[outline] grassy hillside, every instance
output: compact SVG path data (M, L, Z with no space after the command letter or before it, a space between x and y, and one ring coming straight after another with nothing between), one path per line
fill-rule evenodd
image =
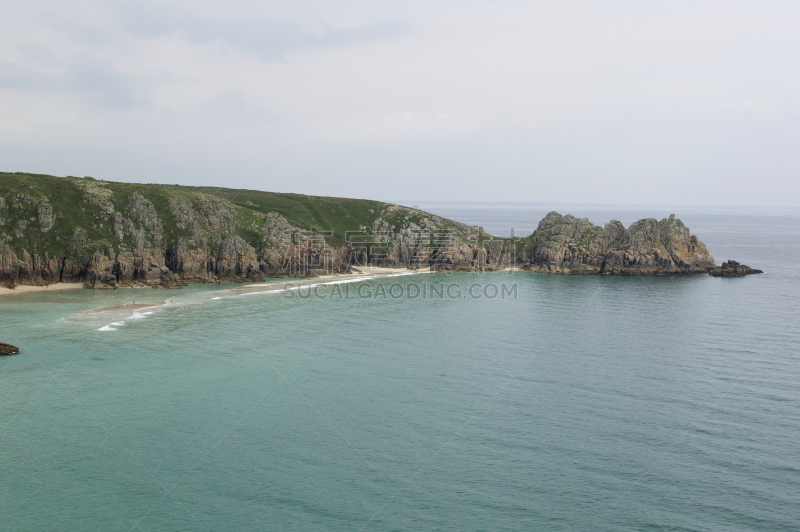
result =
M182 197L196 205L199 197L220 197L233 217L232 231L257 248L263 241L263 226L266 213L278 213L291 224L300 228L333 232L326 242L334 246L344 244L346 231L370 231L377 217L398 229L412 223L423 226L422 220L434 216L420 211L376 201L209 187L126 183L96 180L92 178L60 177L38 174L16 173L0 173L0 197L5 205L0 206L0 239L4 239L17 255L24 249L31 253L54 256L69 256L74 250L75 232L77 227L86 232L87 248L102 249L109 244L118 252L121 244L127 249L132 249L131 235L126 233L121 242L114 232L114 213L121 213L128 218L134 192L152 203L162 228L165 242L192 238L189 229L181 226L169 202ZM49 229L39 220L47 218L47 206L52 208L53 224ZM463 225L452 221L438 219L438 229Z

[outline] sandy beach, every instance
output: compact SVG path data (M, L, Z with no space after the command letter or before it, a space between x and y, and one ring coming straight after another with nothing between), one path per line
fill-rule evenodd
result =
M283 290L290 286L295 287L309 285L317 285L346 280L356 280L360 278L368 279L405 274L425 273L430 272L428 268L413 270L405 268L386 268L378 267L361 266L351 268L356 273L326 275L310 279L295 279L284 282L276 283L258 283L245 285L231 289L230 292L236 294L241 294Z
M0 296L42 291L52 291L72 289L83 289L83 283L57 283L46 286L40 286L18 285L15 289L11 289L3 287L0 287Z

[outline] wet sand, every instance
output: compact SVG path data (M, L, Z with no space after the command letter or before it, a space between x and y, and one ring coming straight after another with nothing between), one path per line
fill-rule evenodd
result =
M108 311L131 310L135 310L143 308L152 307L158 306L163 303L142 303L138 304L125 304L92 309L84 312L89 313L95 313Z

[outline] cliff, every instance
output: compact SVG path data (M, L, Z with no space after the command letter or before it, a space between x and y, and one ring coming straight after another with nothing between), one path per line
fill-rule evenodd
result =
M326 272L346 272L351 265L368 264L412 267L438 265L469 269L474 264L486 265L480 243L490 238L481 229L406 207L374 201L206 187L130 184L83 178L0 173L0 284L11 287L20 284L82 283L89 288L114 288L122 286L172 287L191 282L252 281L270 277L311 277Z
M414 209L376 201L205 187L119 183L86 178L0 173L0 284L11 287L21 284L83 283L86 288L113 288L125 286L176 287L190 282L259 281L267 277L313 277L320 274L346 272L355 265L422 267L456 270L495 270L513 266L531 271L571 274L597 273L635 275L704 273L719 270L705 246L677 218L640 220L626 229L617 220L598 228L585 219L550 212L532 235L523 239L505 239L488 236L482 229ZM750 273L741 267L733 271Z

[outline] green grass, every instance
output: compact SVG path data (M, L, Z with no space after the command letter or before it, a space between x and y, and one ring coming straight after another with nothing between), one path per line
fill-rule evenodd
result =
M102 187L111 191L114 209L128 218L130 201L134 192L142 195L153 204L164 229L165 242L173 242L180 238L190 239L189 229L180 229L169 207L170 197L183 196L193 200L201 194L223 198L235 205L237 212L234 216L237 234L257 248L263 235L252 227L253 223L263 226L265 213L278 212L291 224L304 229L315 227L321 231L333 231L333 238L326 238L328 245L338 246L344 244L346 231L358 231L361 226L369 228L379 215L397 230L404 224L404 218L413 210L401 206L383 216L390 204L371 200L314 196L212 187L124 183L98 180L94 178L60 177L38 174L14 173L0 173L0 196L9 204L15 203L14 195L19 194L29 196L37 203L47 196L54 212L55 224L49 232L43 233L37 219L36 206L22 202L23 208L7 210L0 215L5 224L0 231L13 237L9 245L19 257L23 248L32 254L69 257L75 226L87 231L90 244L84 251L84 256L89 250L98 249L105 252L107 244L112 243L115 252L119 252L119 242L113 231L113 219L102 213L101 206L88 204L83 186ZM14 235L18 220L23 217L29 222L22 239ZM423 217L434 218L431 214L418 211L410 216L408 220L420 226ZM457 226L456 222L446 220L443 229ZM126 235L122 243L131 248L130 237Z

